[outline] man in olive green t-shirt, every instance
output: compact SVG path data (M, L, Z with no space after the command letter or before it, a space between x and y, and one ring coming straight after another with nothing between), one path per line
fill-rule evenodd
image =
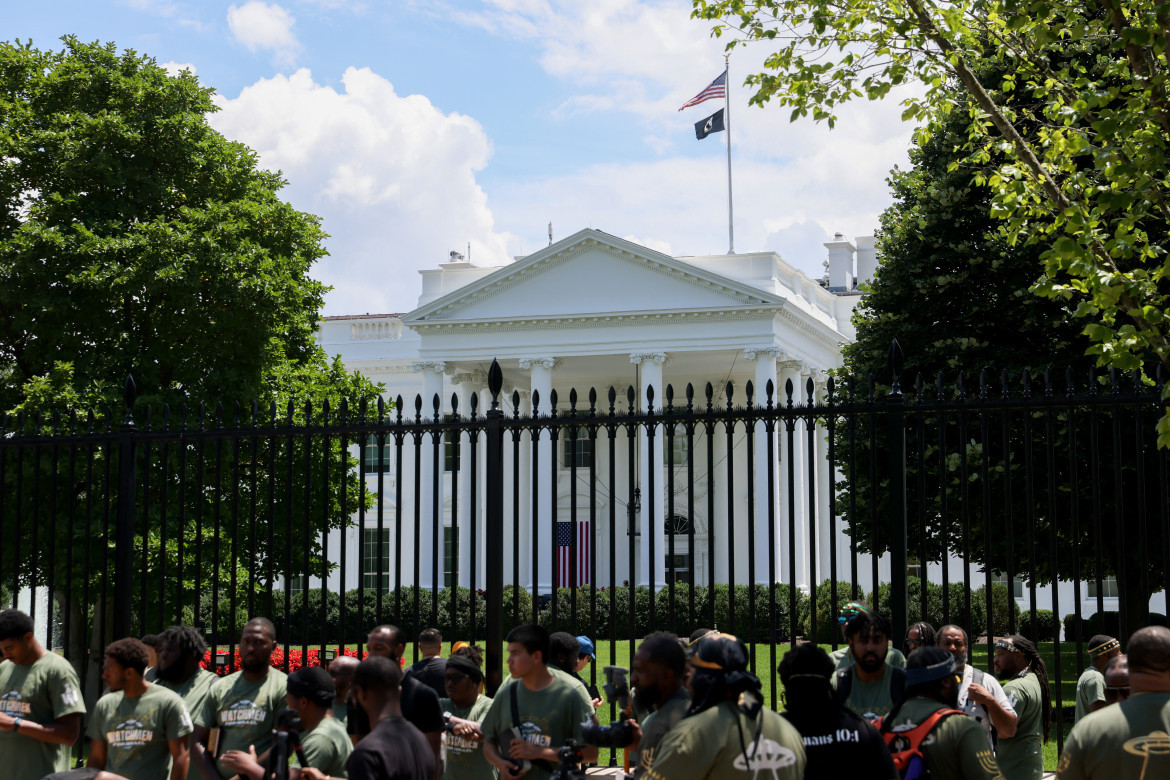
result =
M851 650L846 633L847 627L852 618L865 613L874 612L867 603L862 601L851 601L843 607L838 621L846 645L831 652L829 656L837 671L842 671L851 667L856 663L857 657ZM887 665L898 668L904 668L906 659L902 652L890 643L885 650L884 658Z
M266 751L273 742L272 734L276 712L286 706L286 675L271 666L271 656L276 648L274 625L265 618L253 618L245 627L239 643L242 670L221 679L210 690L199 713L194 715L196 728L193 753L206 777L226 780L235 774L208 751L210 729L219 728L217 754L221 757L229 750L247 751L253 746L258 754Z
M1005 636L995 642L994 667L1003 689L1017 716L1017 729L1013 736L1000 738L996 750L997 761L1005 780L1039 780L1043 773L1042 742L1046 742L1051 720L1051 700L1046 666L1033 643L1021 636Z
M845 625L845 634L851 656L856 659L854 665L836 671L831 681L838 702L870 722L874 722L889 712L904 689L905 672L887 662L888 641L891 628L889 619L877 612L865 611L850 617Z
M181 698L192 718L202 710L203 702L211 687L220 679L217 675L201 666L207 650L206 641L198 630L190 626L174 625L159 634L159 644L156 650L158 658L157 664L146 676L154 685L171 690ZM188 771L188 780L206 780L193 756Z
M6 780L41 780L45 775L68 769L70 749L80 735L82 714L86 712L76 672L64 658L43 648L33 635L34 621L26 614L14 609L0 610L0 650L5 660L0 663L0 761Z
M1126 700L1091 713L1074 725L1058 762L1057 773L1059 780L1146 780L1170 777L1170 629L1159 625L1139 629L1130 639L1127 648L1131 695Z
M691 703L689 692L685 686L687 661L685 652L674 635L664 632L655 632L644 638L633 658L631 665L630 685L634 691L634 711L648 713L639 724L641 734L629 748L628 753L636 778L642 778L652 766L657 749L663 738L682 720Z
M1108 663L1113 658L1122 654L1120 644L1116 638L1101 634L1091 638L1088 644L1088 655L1091 663L1084 671L1077 682L1076 697L1075 722L1079 722L1085 716L1106 706L1104 671Z
M923 647L911 653L907 661L906 698L883 719L880 729L889 744L894 735L914 730L940 710L956 710L941 718L920 743L923 762L932 780L1002 780L994 753L979 722L957 709L960 683L956 675L956 660L950 653L938 647Z
M302 765L297 757L297 765L288 773L291 780L347 777L346 763L353 747L345 728L333 714L332 708L335 691L333 680L325 669L318 667L303 667L288 675L286 704L299 715L301 723L300 732L301 746L306 762ZM269 764L273 748L259 756L254 749L244 750L234 749L224 752L222 760L223 765L247 780L265 780L265 769Z
M178 694L143 679L150 658L146 645L136 638L125 638L111 643L106 649L102 678L111 691L99 699L87 731L91 739L88 766L128 780L185 780L188 776L190 735L193 729L191 718Z
M507 637L507 665L515 682L498 692L481 724L484 737L484 755L498 770L503 780L515 780L522 775L529 780L547 780L558 761L557 752L567 738L582 741L582 725L592 714L592 704L584 702L572 686L551 673L544 660L549 655L549 634L538 625L522 625L512 630ZM597 747L584 745L581 752L585 763L596 761ZM532 766L526 773L516 765L522 762ZM516 713L512 712L512 701L516 701Z
M802 737L795 727L780 715L763 705L759 680L748 672L748 657L746 647L735 636L714 633L696 643L688 663L691 670L688 684L692 702L687 714L659 743L653 763L645 776L650 780L753 780L758 777L773 780L802 780L807 762Z

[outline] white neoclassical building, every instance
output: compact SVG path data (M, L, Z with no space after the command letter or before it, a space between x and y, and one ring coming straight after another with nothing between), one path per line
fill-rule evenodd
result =
M668 384L681 405L689 382L703 405L705 385L713 384L716 404L725 406L727 384L740 405L751 382L758 400L769 382L780 390L791 379L799 405L810 378L818 398L825 392L826 370L840 365L840 345L855 336L850 319L860 294L855 287L877 267L872 238L828 242L827 280L813 280L773 252L675 258L589 228L503 267L477 268L455 253L437 268L421 270L422 289L417 308L409 313L331 317L322 322L318 340L329 354L340 354L346 366L384 385L387 401L402 397L405 417L414 417L416 396L422 395L424 417L433 415L433 397L441 397L443 415L450 414L453 395L460 415L467 414L476 395L480 413L490 405L486 377L493 358L503 367L506 414L546 413L553 391L562 415L575 388L578 409L587 408L590 388L597 391L599 413L608 413L609 387L617 388L619 411L632 385L641 409L651 387L658 406ZM673 461L642 434L635 446L617 446L611 484L608 442L598 442L594 453L543 437L534 444L526 434L518 463L506 463L506 517L505 580L544 591L567 580L552 540L559 522L588 520L588 553L579 550L578 569L589 569L594 556L597 585L664 582L673 534L672 571L679 577L692 570L695 582L748 582L748 435L754 436L755 580L767 581L769 549L763 527L769 487L763 428L750 433L740 427L730 439L720 431L708 445L701 431L690 444L681 436L672 441ZM360 546L368 587L381 567L385 582L413 582L416 547L419 582L483 587L482 499L470 498L482 491L482 456L473 476L466 439L455 453L450 441L439 458L425 441L420 448L384 449L380 463L375 441L362 450L366 483L381 499L346 536L352 562ZM780 460L793 459L796 567L789 567L787 475L773 477L779 529L775 543L779 578L805 587L829 574L831 548L828 527L809 529L805 517L827 518L829 483L824 436L818 436L811 460L801 430L793 453L776 452ZM848 540L838 532L835 544L841 578L850 571ZM350 564L333 586L357 587L358 568ZM384 529L396 528L401 516L401 536L384 531L381 554L376 540L379 515ZM433 518L441 518L443 550L433 547ZM728 550L727 516L734 516L735 550ZM397 485L395 458L402 457L406 484ZM587 475L590 458L599 482L591 489ZM694 555L686 543L688 529L695 536ZM453 482L453 458L463 459ZM592 573L579 572L576 582L588 581ZM686 480L688 461L696 480ZM386 548L397 543L401 557ZM414 517L422 529L415 540Z

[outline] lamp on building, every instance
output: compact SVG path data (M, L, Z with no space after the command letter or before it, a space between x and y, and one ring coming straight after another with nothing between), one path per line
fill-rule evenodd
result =
M633 499L632 503L628 505L628 517L627 534L632 534L636 537L641 535L637 520L639 518L641 509L641 494L640 487L635 487L633 494Z

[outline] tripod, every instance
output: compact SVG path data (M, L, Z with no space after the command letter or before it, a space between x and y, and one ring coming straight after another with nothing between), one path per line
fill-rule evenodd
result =
M302 767L307 767L308 765L302 749L300 733L295 729L277 729L273 732L275 739L273 746L269 753L264 777L268 780L289 780L289 760L291 755L295 753Z

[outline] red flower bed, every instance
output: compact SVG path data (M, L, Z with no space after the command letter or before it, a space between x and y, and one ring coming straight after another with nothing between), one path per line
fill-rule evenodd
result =
M300 648L291 648L286 651L284 647L278 647L271 656L270 662L272 667L283 671L287 655L288 666L287 671L291 673L305 666L321 666L320 648L309 648L305 654ZM201 666L223 676L239 671L241 667L241 657L237 648L232 656L228 651L213 652L209 648L201 662ZM345 648L341 654L361 659L368 657L368 651L359 657L356 650ZM405 667L405 658L400 660L400 666Z

